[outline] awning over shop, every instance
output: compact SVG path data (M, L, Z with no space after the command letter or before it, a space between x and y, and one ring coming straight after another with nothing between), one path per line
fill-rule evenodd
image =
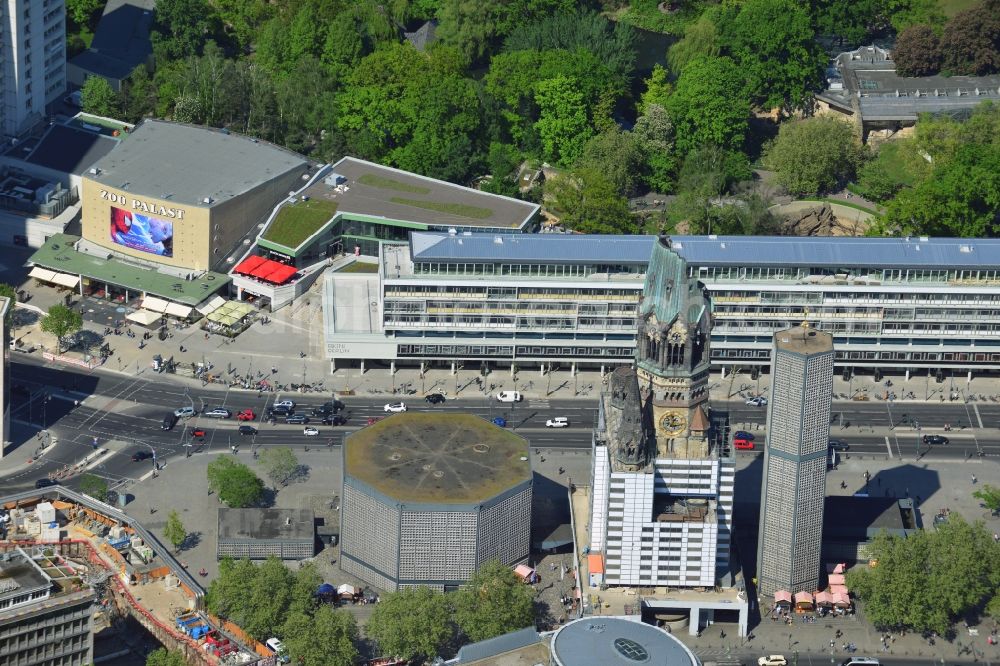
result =
M71 288L76 287L79 283L80 279L79 276L62 273L54 273L51 281L59 285Z
M187 318L194 308L176 303L168 303L165 310L165 314L181 318Z
M208 321L217 323L225 326L232 326L249 315L255 312L255 308L251 305L247 303L238 301L229 301L208 314L206 318Z
M845 585L845 576L842 574L829 574L828 578L828 582L830 586L839 586Z
M801 591L794 594L794 601L797 606L802 605L812 605L814 601L811 593L805 591Z
M233 270L236 273L244 275L252 275L254 270L261 266L261 265L269 260L264 257L253 255L240 262Z
M196 308L200 313L206 316L226 303L226 299L219 295L215 295L198 305Z
M826 571L829 575L831 573L838 574L843 574L846 569L846 563L826 563Z
M126 319L147 327L151 326L161 319L163 315L147 310L141 310L141 309L126 315Z
M142 308L153 312L162 313L164 312L169 304L167 301L151 296L146 296L141 305Z
M34 266L29 273L29 277L35 278L47 282L52 282L55 272L38 266Z
M833 599L832 594L828 591L822 591L817 593L815 597L815 601L818 606L831 606L833 603Z
M290 280L297 272L296 267L259 256L252 256L245 259L232 270L236 273L275 284L283 284Z
M588 556L588 571L592 574L601 574L605 573L604 559L602 554L598 553L590 553Z
M790 604L792 601L792 596L790 592L783 590L779 590L774 593L774 598L776 603L786 603Z

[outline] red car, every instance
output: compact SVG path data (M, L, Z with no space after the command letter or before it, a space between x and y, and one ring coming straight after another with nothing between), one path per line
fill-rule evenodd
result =
M381 420L381 417L368 417L367 421L367 425L372 425L376 423L380 420Z
M245 409L238 413L236 417L238 421L253 421L256 417L256 416L252 409Z
M201 428L196 428L191 431L191 438L204 438L206 435L206 431Z
M734 447L738 450L754 450L754 442L744 438L737 438L733 440Z

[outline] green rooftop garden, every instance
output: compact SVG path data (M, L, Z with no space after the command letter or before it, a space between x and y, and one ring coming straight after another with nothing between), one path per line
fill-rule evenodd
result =
M378 188L387 189L403 192L417 194L430 194L430 188L406 183L389 178L372 174L365 174L356 180L362 184Z
M378 264L370 262L354 261L336 271L336 272L347 273L366 273L373 274L378 272Z
M393 197L389 200L394 203L411 206L474 219L486 219L492 217L493 213L491 209L483 208L464 204L449 202L428 201L398 197Z
M293 249L297 247L310 236L317 231L333 217L337 209L337 203L320 199L310 199L306 201L300 200L293 204L283 206L280 210L263 236L264 239L284 246Z

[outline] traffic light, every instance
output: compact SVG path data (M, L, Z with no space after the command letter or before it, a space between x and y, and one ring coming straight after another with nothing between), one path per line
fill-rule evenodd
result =
M878 382L882 381L883 376L881 371L878 369L876 369L874 375L874 379L877 383Z
M751 372L751 380L755 380L759 379L760 375L760 371L759 367L754 367Z

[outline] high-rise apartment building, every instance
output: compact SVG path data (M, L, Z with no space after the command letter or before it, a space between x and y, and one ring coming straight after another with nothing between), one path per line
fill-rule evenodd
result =
M7 138L17 136L44 118L46 105L62 95L66 87L66 33L64 0L7 0L0 4L0 21L2 28L0 35L0 90L3 96L0 108L0 129Z
M772 378L761 499L761 516L758 541L757 563L759 592L768 596L778 590L814 592L817 588L819 579L834 364L833 336L827 333L803 325L775 333L771 367Z

